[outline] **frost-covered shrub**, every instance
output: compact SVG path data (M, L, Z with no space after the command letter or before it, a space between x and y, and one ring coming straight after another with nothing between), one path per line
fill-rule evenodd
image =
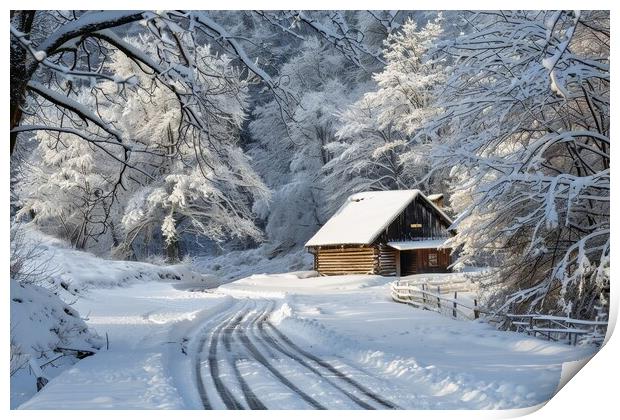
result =
M42 284L48 280L53 273L53 264L51 264L51 256L45 254L45 249L41 247L38 243L27 236L23 225L18 223L11 226L10 235L10 278L22 284Z

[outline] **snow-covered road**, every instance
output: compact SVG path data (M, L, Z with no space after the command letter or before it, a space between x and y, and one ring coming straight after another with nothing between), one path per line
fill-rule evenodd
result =
M75 305L92 328L110 337L110 348L83 360L54 379L35 397L23 404L21 408L69 408L73 409L138 408L198 409L203 408L263 409L269 408L391 409L517 408L535 405L550 398L557 388L563 362L583 359L591 354L593 349L551 343L519 334L499 331L481 322L455 321L437 314L394 303L389 296L388 278L377 276L312 277L304 272L275 275L254 275L207 292L184 290L178 283L146 282L122 288L96 289Z
M199 341L196 360L196 379L204 408L253 409L303 408L329 409L354 409L399 408L396 404L381 396L360 382L376 382L377 378L373 378L358 368L354 368L352 363L341 360L333 364L308 351L304 350L278 329L269 319L277 303L271 299L242 299L230 308L222 320L210 333L210 338ZM351 374L341 371L345 367L355 373ZM260 398L256 395L267 395Z

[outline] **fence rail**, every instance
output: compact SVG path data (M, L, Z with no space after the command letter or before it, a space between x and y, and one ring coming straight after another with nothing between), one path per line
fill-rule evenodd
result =
M582 320L549 315L535 314L504 314L498 316L503 317L503 323L502 327L508 330L526 333L535 337L541 337L551 341L565 342L573 345L586 342L601 345L605 337L608 321L596 320Z
M483 311L478 305L475 298L472 305L464 302L458 299L458 290L453 291L447 287L443 290L439 285L435 287L424 284L419 286L400 282L393 282L391 285L391 294L394 301L411 305L422 309L434 311L458 319L477 319ZM454 298L449 298L443 295L441 295L447 293L453 293Z
M412 284L407 282L397 281L391 284L391 296L394 301L410 305L422 309L437 312L455 319L478 319L481 314L489 315L489 321L500 324L498 326L502 329L525 333L532 336L574 345L582 343L592 343L601 346L606 333L607 321L601 320L582 320L550 315L534 314L528 314L494 313L478 305L477 299L473 299L473 304L459 300L459 292L463 293L471 290L463 289L458 286L443 285L433 286L426 284ZM453 298L447 297L446 293L453 294Z
M420 288L425 287L425 289L429 291L434 290L436 291L438 286L440 289L442 294L457 292L474 292L478 291L478 285L470 280L468 279L462 279L454 280L456 279L445 280L443 279L437 280L430 278L432 279L425 279L421 281L417 279L401 279L395 282L400 286L412 286Z

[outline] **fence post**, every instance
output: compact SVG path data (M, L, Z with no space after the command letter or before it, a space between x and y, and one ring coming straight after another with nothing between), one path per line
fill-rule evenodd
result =
M440 286L437 286L437 301L438 309L440 312L441 308L440 297L441 292L440 290Z
M598 325L594 323L592 333L592 338L594 339L597 337ZM595 322L599 322L600 318L599 314L597 314L595 318ZM597 308L595 308L600 314L600 311L597 306Z
M479 317L479 312L478 308L477 299L474 299L474 319L478 319Z
M453 311L453 317L456 318L457 318L457 301L456 303L457 297L457 291L455 291L454 294Z
M424 309L426 309L426 300L425 296L426 296L425 290L426 290L425 284L422 284L422 298Z

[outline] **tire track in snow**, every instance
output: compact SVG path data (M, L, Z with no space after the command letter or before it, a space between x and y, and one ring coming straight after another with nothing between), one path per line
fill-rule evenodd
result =
M352 401L360 407L369 410L374 410L375 407L367 403L345 389L343 388L327 377L323 375L323 373L311 365L298 355L290 351L283 346L270 335L264 328L262 322L265 318L269 316L269 313L268 313L262 317L257 326L263 340L278 351L323 379L334 388L348 397Z
M214 408L209 399L206 389L207 389L202 372L203 351L210 336L203 328L199 333L201 335L197 345L197 349L195 353L194 368L194 374L199 396L204 409L209 410L214 409ZM206 322L209 324L218 319L222 319L228 312L232 312L236 305L233 304L229 309L218 315L213 319ZM224 323L228 320L228 317L221 322Z
M225 328L235 321L236 316L227 319L222 323L213 331L209 347L208 361L211 378L219 395L227 409L246 409L232 394L229 389L224 383L220 376L219 365L217 356L217 349L222 331ZM245 305L236 315L237 316L243 312Z
M198 350L196 359L194 362L194 373L196 380L198 391L199 396L204 409L211 410L213 408L210 402L207 394L205 385L202 377L201 358L202 349L203 349L206 343L208 337L206 335L200 339L198 346Z
M268 409L253 392L243 377L237 364L239 358L234 355L231 343L233 334L237 331L243 319L248 319L246 318L252 314L237 314L232 324L223 330L225 333L223 339L224 346L229 353L233 354L232 359L232 365L237 381L241 387L242 392L247 403L250 409L257 410L264 410Z
M265 332L265 325L271 329L277 336L280 340L287 344L289 348L299 355L306 357L327 370L358 390L369 398L386 408L393 409L399 409L400 407L375 393L349 376L340 371L328 362L302 349L291 340L268 320L268 314L261 319L258 325L259 330ZM349 393L336 386L339 389L351 398ZM321 375L317 370L312 369L316 374ZM359 400L355 397L354 401L359 404ZM299 359L299 356L288 357ZM265 336L269 336L268 332ZM266 337L267 341L270 339Z
M247 355L247 360L257 362L270 372L274 380L292 391L312 407L319 409L327 409L327 407L306 393L280 370L274 366L269 359L279 353L319 377L358 406L365 409L377 409L373 405L343 387L346 384L384 408L399 409L397 405L383 398L321 358L302 349L268 320L276 303L271 300L264 300L264 306L252 299L248 299L236 310L232 309L218 318L223 318L210 334L206 334L199 340L197 361L195 365L198 387L198 391L205 409L214 409L208 397L202 371L201 355L208 342L208 362L210 375L218 395L227 409L247 409L236 397L230 387L231 383L225 383L226 376L221 376L219 363L223 361L230 365L234 373L234 381L240 386L243 397L250 409L264 410L268 407L258 398L241 373L237 362L245 359L235 352L236 341ZM250 338L250 334L262 345L260 350ZM223 349L228 357L222 357Z
M248 337L247 330L241 332L238 337L241 342L246 348L257 362L261 364L275 376L278 380L292 391L299 395L301 398L315 408L323 410L328 409L326 407L300 389L299 387L294 384L269 362ZM265 309L264 309L257 315L251 323L254 324L263 317L271 312L270 311L269 306Z
M244 302L241 308L235 312L230 316L224 318L213 330L211 334L205 334L200 338L197 349L197 358L194 365L195 369L195 374L197 381L198 391L203 407L210 410L214 408L208 397L207 389L202 372L202 356L208 340L209 342L209 350L207 358L209 367L210 375L216 390L220 398L227 408L232 409L244 409L243 405L236 400L221 379L219 375L219 366L217 362L217 347L222 330L235 319L238 315L243 313L248 302Z

